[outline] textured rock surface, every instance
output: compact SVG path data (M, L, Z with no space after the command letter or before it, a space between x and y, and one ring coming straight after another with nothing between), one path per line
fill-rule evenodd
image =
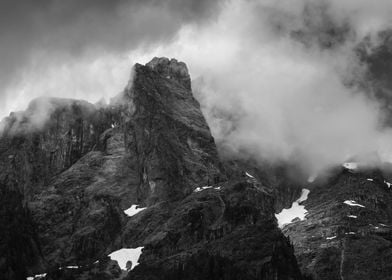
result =
M125 239L143 238L146 246L142 258L142 262L127 279L277 279L301 279L293 253L292 247L277 228L274 217L273 198L270 193L260 186L250 181L241 181L237 183L224 183L203 191L195 193L189 196L173 209L169 219L156 230L149 234L150 228L143 228L143 232L139 232L138 223L152 215L164 212L158 207L145 212L136 223L132 220L128 224Z
M177 199L182 198L196 187L223 180L220 175L220 165L214 141L201 111L198 103L193 97L190 89L170 78L166 78L166 70L161 70L159 64L152 67L136 64L135 69L135 75L132 88L126 89L123 97L126 103L122 111L124 115L123 120L126 147L130 154L139 174L138 191L138 200L149 204L160 200ZM167 60L163 59L164 63L161 67L166 67ZM170 65L176 63L172 60Z
M391 279L392 263L392 191L385 182L381 173L377 171L365 170L358 172L352 172L345 170L338 173L326 182L315 182L310 188L310 194L304 204L309 213L304 221L297 221L284 227L283 231L290 239L294 245L297 258L303 272L314 279L326 280L341 279ZM364 207L345 204L345 200L353 200Z
M268 185L262 182L262 172L254 178L245 177L243 168L234 172L236 165L221 164L214 141L197 102L192 95L189 75L185 63L163 58L155 58L145 66L135 64L133 82L107 106L93 105L82 101L59 99L40 99L33 101L26 111L13 114L2 122L2 136L0 140L0 170L2 227L0 233L0 271L2 279L24 279L32 274L47 273L46 279L302 279L290 244L277 227L274 215L276 203L272 180ZM131 272L121 271L116 262L109 260L108 254L120 248L134 248L144 246L139 265ZM130 218L122 212L133 204L138 204L148 208ZM199 192L193 190L204 186L212 187ZM289 199L285 198L279 205L287 204Z
M0 231L3 256L0 262L0 271L4 273L6 279L21 279L21 275L26 274L26 267L44 266L44 254L47 244L40 242L42 235L37 224L38 220L33 218L36 214L34 207L29 207L29 203L35 201L35 196L46 190L54 176L69 167L85 154L94 148L100 133L99 129L102 123L95 122L100 118L99 113L92 105L85 102L62 99L38 99L31 103L28 109L24 112L12 114L2 122L2 136L0 140L0 177L2 197L1 211L6 214L1 216L6 221L1 225L6 228ZM66 198L57 197L57 200L66 205ZM55 208L46 211L55 213L60 205L55 204ZM47 110L51 116L42 115L42 110ZM56 220L56 214L50 217ZM11 266L6 263L12 262Z

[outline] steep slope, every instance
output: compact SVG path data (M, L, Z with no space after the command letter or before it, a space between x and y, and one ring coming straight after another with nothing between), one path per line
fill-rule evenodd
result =
M296 279L300 276L295 260L292 256L293 251L289 243L277 228L273 215L273 199L265 190L251 182L239 182L237 183L226 183L193 194L181 202L173 211L171 218L158 230L149 235L144 232L135 232L134 220L130 222L131 230L126 234L131 238L135 236L144 236L145 251L142 256L142 262L127 279ZM137 222L142 221L154 213L145 212Z
M220 161L214 140L191 90L190 78L185 64L172 59L156 58L146 65L135 65L133 79L122 93L107 106L99 106L76 100L42 99L34 101L26 111L12 115L3 122L0 155L3 199L8 202L3 204L1 210L12 223L10 227L1 231L2 236L13 235L18 241L0 243L2 251L8 252L0 263L0 271L4 279L24 279L28 275L47 273L39 279L201 279L302 279L290 244L277 227L274 215L275 194L257 179L246 177L242 171L232 175ZM132 271L120 270L116 262L110 260L108 255L119 248L143 248L138 265ZM147 208L130 218L123 211L136 204ZM17 215L10 217L13 206ZM20 240L25 246L17 246Z
M36 226L32 218L33 214L28 206L28 202L48 184L53 176L69 167L74 163L84 154L93 149L100 134L99 127L102 126L95 121L100 118L99 112L92 105L85 102L62 99L37 99L31 103L28 109L24 112L13 113L9 117L2 121L2 135L0 139L0 181L2 194L1 198L3 202L0 207L2 213L1 246L2 258L0 270L5 279L22 279L26 272L26 266L42 265L43 263L41 247ZM50 112L50 118L42 114L42 112ZM97 130L92 130L92 126Z
M285 226L283 231L293 243L299 264L304 273L314 279L326 280L373 279L391 279L392 259L392 191L388 182L378 170L346 169L339 171L327 181L315 181L312 185L308 186L311 190L307 200L303 203L308 211L306 220L294 222Z
M181 198L193 191L194 188L225 179L220 177L220 165L214 141L199 106L198 102L194 99L190 90L190 78L185 65L174 60L170 62L164 58L155 58L145 66L137 64L134 69L135 73L132 87L125 90L123 100L127 104L121 109L124 115L123 126L127 148L135 160L139 175L138 200L148 199L148 204L155 201Z

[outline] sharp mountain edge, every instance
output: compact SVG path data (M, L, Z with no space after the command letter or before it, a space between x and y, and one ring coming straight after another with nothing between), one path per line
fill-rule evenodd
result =
M40 98L32 101L26 111L13 113L1 122L0 155L0 279L7 279L54 279L230 279L303 280L392 279L392 196L388 181L388 173L372 169L358 169L336 168L328 180L319 178L306 186L310 191L308 199L302 203L308 212L305 220L296 220L280 229L275 214L290 206L300 195L303 184L291 180L292 166L275 166L237 159L220 158L215 142L197 101L192 95L191 80L186 65L174 59L155 58L145 65L135 64L133 78L125 89L108 104L91 104L84 101L54 98ZM142 253L135 267L123 269L108 255L120 248L142 248ZM123 212L134 204L146 209L129 217ZM343 202L352 201L362 206L352 206Z

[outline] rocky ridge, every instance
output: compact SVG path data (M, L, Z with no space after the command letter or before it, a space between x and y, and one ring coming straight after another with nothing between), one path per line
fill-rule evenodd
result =
M246 176L243 169L221 161L208 126L192 93L189 74L184 63L164 58L155 58L146 65L135 64L133 82L107 106L99 106L76 100L58 99L41 99L33 101L25 112L12 114L2 122L2 135L0 139L0 178L2 223L0 249L0 274L3 279L24 279L28 276L41 274L38 279L302 279L291 244L278 228L274 215L276 203L276 191L258 176ZM129 271L122 270L107 256L116 249L143 247L138 266ZM132 217L125 215L124 210L136 204L147 208ZM287 204L287 198L280 203Z

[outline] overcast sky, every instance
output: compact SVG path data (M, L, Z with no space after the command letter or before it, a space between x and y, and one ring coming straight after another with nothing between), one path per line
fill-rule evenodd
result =
M153 0L38 0L34 1L24 0L0 0L0 94L1 102L0 111L3 116L10 110L22 109L30 99L40 95L55 95L86 98L94 101L103 96L112 96L121 90L129 75L131 65L137 58L129 55L134 50L145 52L162 45L170 44L184 26L209 24L219 13L220 8L217 1L203 0L171 0L167 1Z
M95 102L104 97L108 100L124 88L129 78L131 66L136 62L146 63L154 56L174 57L187 63L193 79L195 90L217 141L231 152L260 154L272 160L298 160L308 169L315 172L361 152L381 151L388 158L392 153L390 131L378 125L383 113L377 101L368 98L369 94L346 86L343 81L361 79L365 70L352 50L367 37L377 46L377 32L391 28L392 0L371 1L365 0L257 0L232 1L228 0L136 0L132 1L122 0L0 0L0 116L6 116L11 111L24 109L30 100L39 96L54 96L80 98Z

